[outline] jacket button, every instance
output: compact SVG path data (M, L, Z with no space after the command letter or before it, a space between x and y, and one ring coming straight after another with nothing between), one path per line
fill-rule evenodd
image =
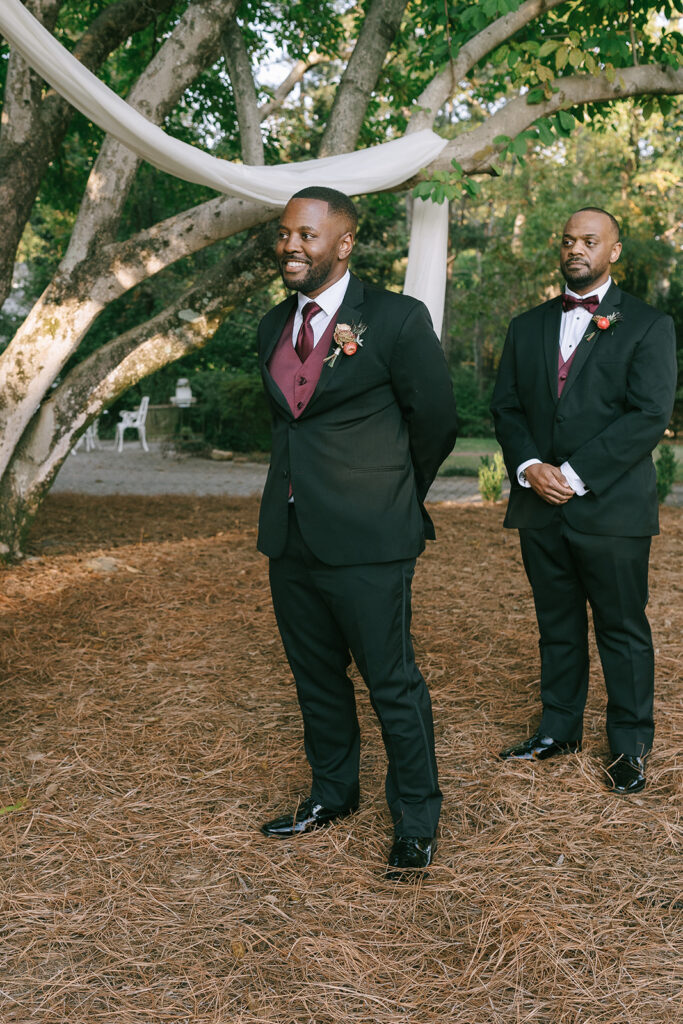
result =
M283 469L281 476L282 474L282 478L287 479L289 474L288 475L288 471L284 470Z
M297 426L297 423L295 422L291 422L290 425L290 429L292 430L296 430Z
M556 418L556 422L559 423L560 423L564 422L565 418L563 415L558 415Z

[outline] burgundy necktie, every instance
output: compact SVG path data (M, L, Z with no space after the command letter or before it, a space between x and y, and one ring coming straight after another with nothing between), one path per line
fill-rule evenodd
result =
M304 306L302 310L302 321L297 338L295 348L296 352L303 364L306 360L314 348L314 336L311 321L316 314L321 311L321 307L313 301L309 301Z
M579 306L583 307L592 314L596 311L600 303L599 295L592 295L585 297L577 297L563 292L562 297L562 307L564 312L574 309Z

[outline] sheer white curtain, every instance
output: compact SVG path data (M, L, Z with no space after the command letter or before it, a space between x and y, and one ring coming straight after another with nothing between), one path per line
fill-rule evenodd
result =
M226 193L274 205L283 205L294 192L310 184L323 184L353 195L385 189L401 183L436 158L447 142L428 129L366 150L294 164L263 167L232 164L169 136L134 109L76 60L27 10L19 0L0 0L0 32L24 57L32 68L83 114L145 160L167 173ZM419 200L415 202L405 292L422 299L428 306L438 334L442 323L445 284L448 204L437 205Z

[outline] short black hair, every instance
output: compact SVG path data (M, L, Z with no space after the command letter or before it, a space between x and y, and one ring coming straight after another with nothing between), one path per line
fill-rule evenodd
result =
M620 225L616 218L610 213L604 209L592 206L586 206L575 212L596 212L605 215L610 221L616 233L616 238L618 242L620 239Z
M345 216L355 232L358 222L358 215L356 207L350 198L343 192L324 186L308 186L293 195L291 199L312 199L326 202L331 213Z

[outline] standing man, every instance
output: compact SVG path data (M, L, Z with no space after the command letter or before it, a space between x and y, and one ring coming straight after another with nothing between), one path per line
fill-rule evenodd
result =
M414 659L410 631L412 578L416 559L435 530L422 504L438 468L455 443L457 421L451 383L445 359L424 304L412 298L366 285L347 271L357 223L356 209L348 196L327 187L308 187L288 202L279 227L276 255L283 282L296 293L269 312L258 326L259 359L272 414L272 456L260 512L258 548L270 558L270 584L276 619L295 682L303 718L305 751L312 770L312 792L291 812L261 826L266 836L289 837L312 831L356 811L359 801L359 732L353 687L346 674L352 655L364 679L381 726L388 759L386 794L396 833L387 877L401 878L431 863L441 800L437 777L430 696Z
M580 749L589 671L586 601L590 604L608 696L606 727L612 755L608 773L611 790L622 795L637 792L645 786L645 760L653 741L654 653L645 608L648 596L648 565L651 536L659 532L656 476L651 454L667 426L672 411L676 381L675 339L672 319L617 287L609 273L621 252L618 223L610 213L589 206L571 215L561 236L560 267L566 282L565 293L515 318L509 327L492 403L496 430L512 484L505 526L519 528L523 562L532 587L540 635L542 719L534 736L501 752L502 759L542 759Z

